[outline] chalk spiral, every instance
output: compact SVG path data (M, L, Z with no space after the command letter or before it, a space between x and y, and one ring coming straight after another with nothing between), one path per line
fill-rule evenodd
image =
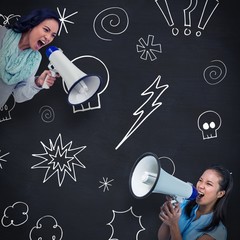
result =
M98 14L95 18L93 24L94 31L97 36L101 39L107 41L112 41L111 37L108 36L111 35L119 35L123 33L127 29L129 24L129 20L127 12L123 9L119 7L111 7L106 9L105 9Z
M41 115L42 122L43 121L47 123L52 122L54 120L55 116L55 114L53 110L50 106L45 106L47 105L43 106L42 106L39 111L39 112Z
M207 83L211 85L215 85L222 81L225 77L227 73L227 68L225 64L222 61L218 60L212 60L214 61L210 61L215 64L213 64L209 66L204 70L203 75L204 78Z

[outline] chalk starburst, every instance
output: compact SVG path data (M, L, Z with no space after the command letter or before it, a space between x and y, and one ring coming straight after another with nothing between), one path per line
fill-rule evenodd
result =
M43 182L44 183L48 180L55 174L57 174L58 182L60 188L65 178L66 173L76 182L75 166L80 166L78 167L87 168L77 159L77 154L84 150L87 146L83 146L76 148L71 148L72 144L72 141L67 144L68 145L63 146L61 133L60 133L54 143L50 140L49 139L50 145L48 148L44 143L41 142L42 145L45 151L45 153L37 154L32 154L32 156L37 157L43 159L41 162L31 167L31 169L45 168L47 169Z

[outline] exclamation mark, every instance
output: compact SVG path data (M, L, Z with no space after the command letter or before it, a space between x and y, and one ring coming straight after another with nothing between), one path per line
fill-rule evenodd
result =
M219 4L219 1L217 0L206 0L201 16L198 24L198 28L202 30L204 30L207 24L215 10ZM201 36L201 31L197 31L196 34L197 37Z
M155 0L155 1L157 5L161 11L167 23L171 28L174 24L169 7L167 1L168 0ZM175 37L179 32L179 29L177 28L172 28L172 33Z

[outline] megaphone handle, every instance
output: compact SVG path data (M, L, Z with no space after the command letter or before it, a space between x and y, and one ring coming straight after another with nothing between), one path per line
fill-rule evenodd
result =
M47 89L49 89L49 87L46 82L46 81L48 77L48 75L47 75L42 86L42 88ZM52 78L53 77L57 76L56 75L56 72L54 70L50 70Z
M184 199L185 198L176 195L171 197L173 198L171 201L171 202L173 206L178 203L182 203Z

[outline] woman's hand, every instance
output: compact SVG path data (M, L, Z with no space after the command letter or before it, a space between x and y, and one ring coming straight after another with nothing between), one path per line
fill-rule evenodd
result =
M160 211L159 217L166 225L170 226L173 225L177 225L178 223L179 218L181 214L181 209L178 202L173 205L170 200L168 200L161 206Z
M45 81L46 81L47 86L49 87L53 86L54 82L55 84L56 78L60 77L60 75L58 74L54 74L57 75L53 77L50 70L45 70L39 77L35 79L35 82L38 87L42 87Z

